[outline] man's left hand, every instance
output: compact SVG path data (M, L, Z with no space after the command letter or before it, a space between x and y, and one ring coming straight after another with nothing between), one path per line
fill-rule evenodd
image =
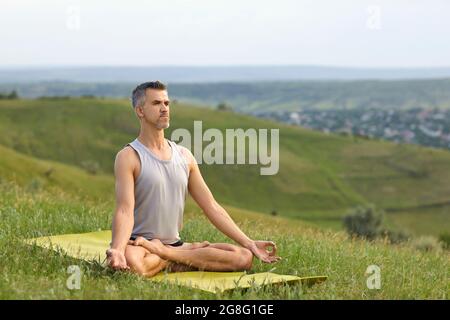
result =
M246 247L250 250L251 250L254 255L262 261L266 263L272 263L277 262L282 259L281 257L277 256L276 255L277 248L275 243L272 241L263 241L259 240L257 241L253 241ZM270 251L267 249L272 248Z

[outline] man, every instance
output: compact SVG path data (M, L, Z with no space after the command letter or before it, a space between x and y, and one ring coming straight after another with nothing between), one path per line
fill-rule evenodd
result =
M241 231L228 214L216 201L202 177L197 162L189 150L164 138L164 129L169 128L170 114L170 103L166 86L161 81L143 83L135 88L132 95L132 104L140 123L140 132L138 137L118 152L115 160L116 196L116 208L113 220L111 248L106 251L109 266L118 270L130 270L144 276L150 277L166 268L170 271L201 270L214 271L230 271L247 270L251 268L253 255L267 263L272 263L282 259L276 255L276 245L271 241L254 241ZM188 191L209 219L219 230L239 244L199 242L193 243L183 242L178 235L182 227L183 212Z

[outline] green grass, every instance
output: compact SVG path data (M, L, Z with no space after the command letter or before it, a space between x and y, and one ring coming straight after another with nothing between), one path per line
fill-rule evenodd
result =
M45 160L41 160L27 156L0 145L0 180L4 180L13 181L30 191L36 191L43 189L59 192L64 191L74 194L80 194L87 198L94 199L114 199L114 180L113 176L104 174L96 175L92 175L79 168L54 161Z
M0 299L272 299L448 299L449 287L449 252L421 252L414 249L408 244L397 246L389 245L381 241L372 243L348 238L343 232L319 229L313 220L302 221L270 216L266 214L227 205L226 209L242 229L251 237L257 239L270 239L276 241L283 260L275 265L267 265L256 260L251 272L273 271L280 274L309 275L328 275L329 279L325 283L309 288L298 286L286 286L259 288L217 295L173 285L152 283L135 275L110 271L93 262L79 261L67 256L62 252L47 251L39 247L24 245L21 239L50 235L87 232L110 228L115 201L111 196L112 178L87 174L78 168L49 161L35 159L1 147L0 218L0 260ZM201 209L188 197L185 213L185 224L182 234L183 239L190 241L208 240L214 242L231 242L212 226L202 214ZM382 285L381 290L369 290L366 286L365 270L371 263L381 267ZM70 291L66 287L68 265L79 265L83 274L80 290ZM47 181L42 174L50 165L57 168ZM333 216L332 212L317 211L323 220ZM94 197L93 189L98 189ZM32 182L39 178L39 183Z
M257 288L218 295L173 285L153 283L133 274L110 271L93 262L79 261L67 256L62 252L48 251L39 247L22 244L21 239L47 235L88 232L110 227L113 203L83 199L81 194L55 193L44 190L30 192L12 182L3 181L0 185L0 245L2 249L0 253L0 299L423 299L448 299L449 287L449 253L437 252L422 253L407 246L392 246L382 242L370 243L365 241L350 239L342 232L323 231L302 222L279 217L273 217L242 209L226 206L227 210L247 234L256 239L271 239L277 242L282 261L274 265L267 265L255 260L251 272L273 271L280 274L309 275L328 275L329 279L325 283L304 289L300 285ZM181 235L186 241L207 240L214 242L230 242L212 226L189 199L185 214L185 225ZM381 268L382 284L380 290L369 290L366 286L365 268L374 263ZM66 287L68 265L79 265L82 271L81 289L70 291Z
M415 236L427 234L435 234L439 235L448 232L448 208L442 208L440 211L437 207L429 210L424 209L415 211L396 212L387 216L389 220L393 225L393 229L407 230Z
M179 103L172 106L171 127L165 131L168 138L176 128L186 128L192 131L194 120L203 120L203 129L217 128L223 131L227 128L280 128L280 168L278 174L273 176L260 176L260 166L248 165L201 165L201 170L210 188L220 203L268 214L274 209L281 216L306 220L317 225L337 229L341 228L341 218L350 209L360 204L372 203L388 212L388 222L397 223L408 220L404 227L413 233L437 235L443 231L450 232L450 152L410 145L398 145L388 142L330 135L229 112L222 112ZM32 100L0 101L0 144L22 154L1 148L0 173L8 176L15 175L19 181L33 186L47 184L76 189L85 188L90 196L111 199L113 187L112 173L115 154L138 135L139 124L128 101L107 99L46 99ZM77 179L72 177L77 167L82 170L84 161L94 161L100 166L97 176L86 174ZM23 155L51 161L33 164L34 180L30 179L29 168L32 164ZM44 173L50 168L57 168L49 179ZM398 218L411 212L409 220ZM62 164L74 166L66 171ZM424 229L424 218L427 225Z

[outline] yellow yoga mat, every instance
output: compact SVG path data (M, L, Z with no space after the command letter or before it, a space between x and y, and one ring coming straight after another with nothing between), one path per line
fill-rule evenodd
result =
M148 280L159 282L166 281L170 283L186 286L214 293L227 291L239 288L248 288L254 286L260 286L278 283L301 283L308 286L325 281L328 276L301 277L290 275L280 275L268 272L252 274L248 274L245 272L222 272L193 271L189 272L177 272L171 273L161 272ZM29 244L35 244L44 248L63 251L68 255L75 258L90 261L94 260L100 263L105 263L105 251L109 248L109 244L111 240L111 230L77 234L70 234L42 237L24 240Z
M283 275L267 272L251 274L247 274L244 272L216 272L195 271L191 272L169 273L163 274L161 273L150 279L156 281L167 281L171 283L195 288L214 293L222 292L232 290L239 288L249 288L253 286L263 286L265 285L286 283L290 284L299 283L308 286L325 281L327 278L326 276L300 277L289 275Z

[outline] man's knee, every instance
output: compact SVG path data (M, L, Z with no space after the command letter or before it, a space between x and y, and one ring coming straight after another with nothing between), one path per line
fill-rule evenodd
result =
M252 266L253 258L253 253L248 249L244 248L240 248L239 253L239 257L238 262L239 260L239 266L238 266L240 270L250 270Z

